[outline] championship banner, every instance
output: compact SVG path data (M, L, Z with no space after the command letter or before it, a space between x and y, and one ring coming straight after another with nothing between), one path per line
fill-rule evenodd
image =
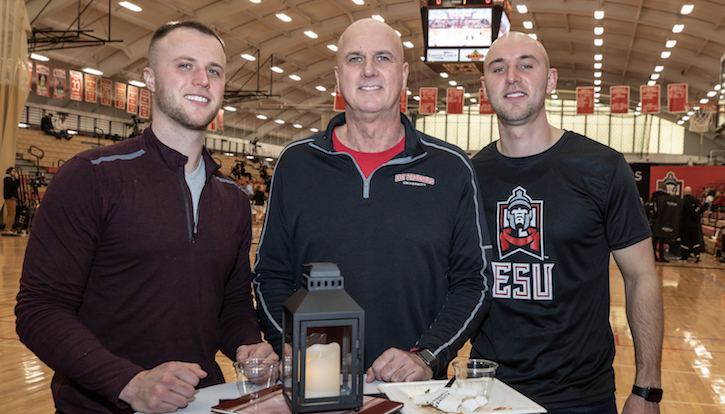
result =
M479 114L484 115L491 115L495 114L495 112L492 107L489 100L486 99L484 95L483 88L479 89Z
M29 78L29 90L32 90L33 72L33 62L29 60L28 62Z
M576 87L577 105L577 115L588 114L594 114L595 103L594 101L595 87Z
M333 108L335 112L344 112L345 110L345 104L344 99L342 95L336 85L335 89L335 93L334 102Z
M114 107L118 109L125 109L126 105L126 84L117 82L115 84L115 103Z
M46 64L36 63L36 92L38 96L49 97L49 91L48 89L50 69Z
M401 94L399 98L399 111L404 114L407 113L407 107L408 101L407 94L408 88L406 87L401 93Z
M688 97L688 84L667 84L668 96L668 113L682 113L687 112L687 108L685 107Z
M217 131L217 117L214 117L211 122L207 125L207 130L212 131Z
M138 88L134 86L128 85L127 90L128 90L127 105L127 112L133 114L137 114L138 110Z
M139 118L149 119L151 100L151 94L149 90L145 89L141 89L139 93Z
M96 103L98 99L97 93L98 81L98 77L89 74L85 74L85 102Z
M428 115L435 114L436 109L437 97L438 89L434 87L421 87L419 95L420 99L419 108L419 114Z
M640 85L640 98L642 106L641 113L645 114L654 113L660 113L660 85Z
M83 73L71 70L69 71L70 77L70 100L81 101L83 100L82 92L83 90Z
M610 89L610 114L627 114L629 110L630 88L629 86L611 86Z
M463 114L464 98L464 90L456 88L447 88L447 107L446 112L449 114Z
M217 115L216 119L217 129L221 131L225 130L224 129L224 121L223 123L224 116L224 112L226 112L222 109L220 109Z
M59 68L53 68L53 97L59 99L66 99L66 73L65 69Z
M106 106L112 106L112 97L113 81L109 79L101 78L100 81L100 104Z

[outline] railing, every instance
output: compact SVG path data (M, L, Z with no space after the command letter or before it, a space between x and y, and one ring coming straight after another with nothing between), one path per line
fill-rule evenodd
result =
M80 115L69 113L65 122L69 130L77 131L79 135L94 137L98 137L97 130L108 131L103 138L118 140L127 139L133 130L134 124L132 120L128 122L111 121L90 115ZM42 119L48 113L53 113L55 117L64 112L62 108L55 110L48 110L35 107L25 106L20 122L34 128L40 128Z

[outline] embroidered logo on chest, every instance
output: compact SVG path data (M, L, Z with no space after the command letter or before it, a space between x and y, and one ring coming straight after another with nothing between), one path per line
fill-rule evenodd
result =
M402 173L400 174L396 174L394 178L396 183L402 183L403 185L422 186L435 185L435 179L431 177L413 173Z

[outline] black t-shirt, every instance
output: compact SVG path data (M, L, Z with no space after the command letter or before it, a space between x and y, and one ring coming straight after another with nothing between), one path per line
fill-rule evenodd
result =
M632 171L620 153L578 134L566 132L556 144L543 153L523 158L507 158L497 150L494 141L472 159L479 180L488 226L494 245L492 305L481 331L473 340L473 356L496 360L500 365L496 376L548 409L572 407L593 403L612 396L614 391L614 373L612 367L615 350L609 319L609 251L628 247L649 237L650 231L639 197Z

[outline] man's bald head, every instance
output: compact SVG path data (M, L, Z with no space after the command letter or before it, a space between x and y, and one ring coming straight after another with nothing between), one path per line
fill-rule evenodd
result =
M494 41L487 54L484 63L484 75L489 65L498 58L500 50L508 50L515 47L529 51L526 53L533 53L539 56L545 64L547 70L550 69L550 61L545 47L537 40L524 33L518 32L509 32Z
M690 186L686 186L683 191L684 191L684 195L691 195L692 191L692 188Z
M402 40L396 34L394 29L385 23L371 18L365 18L352 23L343 33L339 38L338 45L337 59L339 65L346 55L350 51L348 46L349 40L370 33L375 33L378 35L382 35L390 41L385 43L394 47L390 52L401 61L404 61Z

